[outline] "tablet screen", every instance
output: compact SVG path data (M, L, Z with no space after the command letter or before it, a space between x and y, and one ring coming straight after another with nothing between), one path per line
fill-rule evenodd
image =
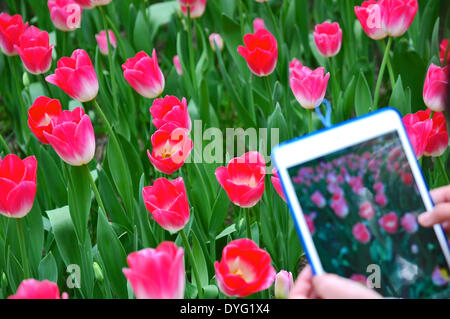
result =
M397 132L393 132L294 167L288 170L321 262L325 272L337 274L372 286L384 296L412 298L450 297L448 267L434 230L420 227L417 222L417 216L426 210L424 205Z

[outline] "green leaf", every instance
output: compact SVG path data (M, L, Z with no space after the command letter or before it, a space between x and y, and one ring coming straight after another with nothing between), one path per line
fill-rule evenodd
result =
M366 114L373 110L373 105L371 92L369 86L365 77L361 71L358 81L356 85L355 94L355 105L356 115L359 116Z
M222 187L220 187L212 209L212 217L210 221L209 230L210 234L214 236L220 229L223 225L229 209L230 203L228 196L225 191Z
M56 262L52 252L49 252L41 261L38 268L39 278L40 281L47 280L57 283L58 279L58 271Z
M100 255L104 264L105 270L104 274L108 279L114 291L119 298L127 298L126 279L122 272L122 268L127 267L126 260L126 255L123 247L116 234L100 209L98 214L97 233L97 244Z
M393 92L391 98L389 102L389 106L391 106L395 108L404 116L407 114L411 113L411 105L407 103L409 102L404 90L401 77L400 74L394 87Z
M70 166L69 169L70 175L69 179L68 200L70 210L70 214L79 242L83 242L87 235L87 228L91 205L91 187L87 170L84 166Z
M268 140L267 140L269 144L268 147L272 146L271 145L272 135L271 129L278 129L279 135L279 141L282 142L288 140L289 136L288 135L288 128L286 120L281 110L279 103L277 103L275 108L273 112L268 118L268 128L269 132L268 136ZM269 148L268 152L270 153L271 151Z
M62 178L61 171L53 159L42 146L40 150L39 161L39 168L44 172L51 172L51 174L45 174L45 180L47 188L51 197L57 206L64 206L67 202L67 189L66 184Z
M203 288L209 284L209 279L207 266L205 258L202 249L198 240L194 233L192 231L193 243L193 254L199 275L201 284Z

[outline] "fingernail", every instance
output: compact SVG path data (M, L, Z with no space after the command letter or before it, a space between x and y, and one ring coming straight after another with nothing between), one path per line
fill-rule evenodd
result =
M423 226L429 226L431 223L431 213L427 212L422 214L418 217L418 219L419 223Z

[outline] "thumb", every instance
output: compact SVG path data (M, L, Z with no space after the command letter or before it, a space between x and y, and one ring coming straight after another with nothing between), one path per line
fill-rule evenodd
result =
M314 289L318 296L325 299L378 299L383 297L373 290L362 285L361 284L351 280L343 278L333 274L325 274L317 276L313 279L313 285Z

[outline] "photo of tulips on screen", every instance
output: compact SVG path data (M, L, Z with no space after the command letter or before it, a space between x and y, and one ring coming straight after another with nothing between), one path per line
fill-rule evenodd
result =
M301 206L316 249L325 272L334 273L366 284L370 281L383 296L409 298L450 297L450 290L448 286L448 268L434 230L423 228L417 223L417 216L426 211L398 135L395 131L315 160L290 168L289 173ZM377 283L367 279L378 266L381 274L378 288ZM367 266L376 265L372 268Z

